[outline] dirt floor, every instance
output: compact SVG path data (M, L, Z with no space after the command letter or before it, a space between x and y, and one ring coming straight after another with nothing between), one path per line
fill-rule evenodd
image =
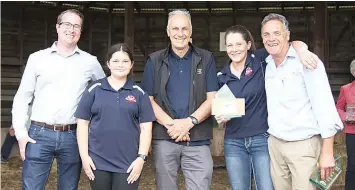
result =
M21 180L22 162L19 157L12 157L7 164L1 164L1 190L21 190ZM152 159L148 159L147 163L144 166L143 172L140 184L139 190L156 190L155 186L154 167L152 164ZM211 187L212 190L225 190L230 189L228 182L228 178L226 169L222 167L215 167L213 174L213 179ZM46 186L46 190L56 190L57 180L57 174L56 163L53 163L53 167ZM89 190L90 186L87 178L84 172L82 170L81 179L79 185L79 190ZM214 157L214 162L215 166L219 166L224 165L224 157ZM183 176L181 172L179 172L179 189L181 190L185 189L184 186Z
M22 162L20 157L12 157L7 164L1 164L1 190L20 190L22 186L21 185L21 180ZM215 168L214 168L212 184L210 188L212 190L230 190L230 187L228 183L228 178L226 169L223 167L225 164L223 157L213 157ZM147 163L144 166L142 177L140 183L139 190L154 190L157 188L155 186L154 167L152 164L152 159L148 159ZM56 190L57 180L57 174L56 163L53 163L53 167L46 186L46 190ZM79 190L90 190L90 186L87 178L84 172L82 170L81 178L79 184ZM181 172L179 172L179 190L185 190L183 176ZM343 185L335 184L330 190L342 190L344 189Z

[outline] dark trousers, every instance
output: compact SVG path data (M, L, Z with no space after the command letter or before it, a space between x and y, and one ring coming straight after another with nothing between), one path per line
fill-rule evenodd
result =
M128 184L127 179L129 175L129 173L116 173L99 170L95 170L94 173L95 179L92 181L90 180L91 189L94 190L136 190L138 189L140 177L139 176L138 180L131 184Z
M11 136L9 132L8 132L4 142L1 149L1 155L4 160L8 160L10 154L13 146L17 141L16 137L15 136Z
M347 158L348 158L347 165L346 175L345 184L345 190L354 190L355 188L355 134L346 134L346 140Z

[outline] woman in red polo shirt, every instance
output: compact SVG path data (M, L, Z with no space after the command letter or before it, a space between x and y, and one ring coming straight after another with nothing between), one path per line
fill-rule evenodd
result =
M346 141L347 157L348 157L345 184L345 190L355 190L355 81L352 82L345 85L340 88L340 92L336 106L341 119L345 124ZM355 60L353 60L350 65L350 71L353 76L355 76Z

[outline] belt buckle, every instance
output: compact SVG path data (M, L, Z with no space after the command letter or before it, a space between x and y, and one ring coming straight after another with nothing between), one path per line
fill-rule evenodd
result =
M61 130L57 130L56 127L59 126L57 127L62 126L64 125L58 125L54 124L53 127L54 125L54 129L52 130L57 131L63 131Z

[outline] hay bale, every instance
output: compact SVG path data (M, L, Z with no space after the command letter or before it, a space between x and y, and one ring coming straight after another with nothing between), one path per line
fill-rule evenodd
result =
M345 145L335 145L334 148L334 155L340 155L341 157L341 161L340 159L341 164L342 172L338 179L336 180L335 185L340 185L340 186L345 184L345 176L347 164L347 156L346 149Z
M344 131L340 131L342 132L338 132L335 137L334 145L345 145L346 143L346 135Z

